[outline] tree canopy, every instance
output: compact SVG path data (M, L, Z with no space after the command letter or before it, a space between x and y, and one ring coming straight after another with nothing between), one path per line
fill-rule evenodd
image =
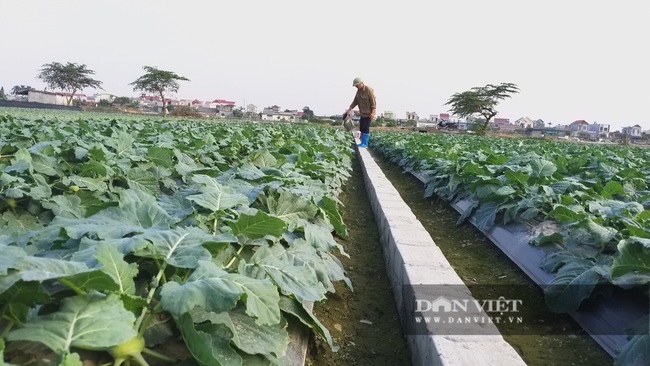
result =
M150 66L144 66L145 74L141 76L129 85L133 85L133 90L149 93L154 93L160 96L163 104L163 114L167 115L167 110L165 107L165 94L169 92L176 93L180 87L179 81L190 81L190 80L171 71L166 71Z
M511 97L511 95L519 92L519 88L514 83L502 83L498 85L489 84L482 87L474 87L467 91L455 94L451 96L445 105L451 105L449 111L458 116L467 118L467 117L479 115L483 116L485 120L481 130L485 131L491 119L498 113L495 109L500 100Z
M30 86L22 85L14 85L11 90L11 94L16 95L22 94L26 94L28 91L34 89Z
M306 120L310 120L314 119L314 112L308 106L304 106L306 107L303 107L303 112L302 119Z
M76 92L85 88L90 87L103 90L101 87L102 82L91 78L90 76L96 73L92 70L88 69L86 65L69 62L65 64L57 62L53 62L42 65L37 77L45 82L51 89L58 89L71 93L67 100L67 104L71 105L72 100Z

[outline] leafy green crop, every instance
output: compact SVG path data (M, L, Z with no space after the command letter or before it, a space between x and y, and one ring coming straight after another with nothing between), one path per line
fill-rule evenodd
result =
M115 365L130 362L146 365L143 354L177 362L150 349L180 333L190 353L200 365L280 364L288 346L287 321L291 319L309 326L335 349L328 332L304 304L324 300L337 280L351 285L333 250L343 251L333 235L344 237L348 234L339 211L338 195L349 175L352 151L347 134L333 129L280 124L221 123L120 117L55 114L40 118L4 108L0 113L0 252L0 314L3 320L1 349L10 356L12 344L19 341L41 342L56 354L58 365L82 365L76 349L106 351L113 356Z
M549 310L560 312L576 311L585 301L593 298L599 284L612 283L624 288L643 288L650 283L650 149L571 143L530 139L512 139L465 135L388 133L376 133L372 144L395 162L407 169L425 174L429 179L425 187L425 197L435 194L452 203L467 199L471 205L460 218L459 223L472 216L480 229L487 230L497 223L551 221L556 229L543 231L530 244L548 247L552 252L540 265L546 270L556 274L552 282L544 289ZM638 352L650 337L646 326L645 334L636 336L630 344ZM621 352L621 360L631 360L632 347ZM650 361L650 352L636 354Z

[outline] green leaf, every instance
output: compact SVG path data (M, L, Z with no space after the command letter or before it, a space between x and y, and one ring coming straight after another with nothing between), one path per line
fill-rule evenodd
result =
M130 170L126 173L125 177L129 186L129 188L146 192L153 195L158 195L160 190L159 179L155 176L153 172L138 167Z
M207 311L220 312L232 310L240 299L245 302L247 314L256 318L256 323L262 325L272 325L280 323L280 311L278 305L279 297L276 287L267 279L255 279L236 273L229 273L223 270L213 263L206 261L199 261L199 265L184 285L174 282L169 282L162 286L161 293L161 302L164 309L177 316L190 311L197 306Z
M59 365L60 366L83 366L80 356L78 353L67 353L63 358L63 359Z
M41 228L42 226L38 221L37 217L28 213L22 213L16 214L11 211L5 211L2 215L2 219L6 222L7 226L2 230L6 233L23 233Z
M150 161L155 164L167 168L171 168L173 165L173 151L169 149L154 146L148 148L147 152L147 156Z
M244 205L248 206L249 202L247 197L243 194L237 193L228 187L224 187L213 178L205 175L195 175L191 178L193 182L201 186L199 194L187 196L186 199L190 200L205 208L209 209L215 212L231 208L240 205Z
M239 349L249 354L273 354L277 357L284 355L289 343L289 337L286 330L287 322L283 317L279 324L270 325L259 325L250 317L245 314L239 308L228 312L224 312L217 314L196 308L191 314L194 322L201 323L208 321L213 324L224 324L233 334L232 341Z
M71 346L86 349L111 347L134 337L138 334L133 328L135 317L132 313L125 310L120 299L116 295L110 294L106 296L95 294L71 297L64 299L60 310L54 313L32 319L20 328L12 331L7 335L7 339L11 341L23 340L43 343L55 352L60 353L68 352Z
M561 234L563 233L556 232L549 235L546 235L540 234L540 238L536 239L534 245L539 246L554 244L562 244L565 237Z
M98 263L102 265L101 270L112 278L114 282L118 285L118 293L135 294L135 286L134 279L139 270L137 264L133 263L130 264L123 260L124 255L118 252L115 246L104 243L100 243L97 248L95 255Z
M546 271L551 273L556 272L560 268L566 264L583 258L572 251L568 250L562 250L560 251L554 252L544 257L539 266ZM553 236L560 233L555 233L550 236Z
M202 366L242 366L242 359L238 354L230 345L230 341L232 337L232 332L225 325L217 324L210 324L196 327L190 313L185 313L176 319L176 321L189 351L198 364Z
M486 230L491 228L494 224L498 207L496 202L491 201L491 202L482 203L474 215L474 218L476 221L477 228L480 230Z
M27 281L36 281L41 282L46 280L59 278L90 271L90 269L83 263L67 261L54 258L47 258L30 256L22 248L7 246L0 246L2 254L0 257L0 294L20 280Z
M553 175L557 169L554 163L550 161L542 159L531 159L530 164L532 171L530 175L532 177L540 177L538 178L547 177Z
M81 176L95 178L103 178L114 173L108 166L102 163L95 161L91 161L84 164L79 164L80 174ZM111 174L108 174L110 170Z
M52 210L56 216L59 216L67 218L85 218L85 208L81 204L81 198L75 195L69 194L71 195L57 195L46 201L41 202L44 208Z
M568 207L561 205L555 205L553 209L547 215L551 217L562 223L569 223L578 222L586 218L586 214L583 212L577 212L573 210Z
M118 207L109 207L88 218L81 220L58 217L52 222L51 227L64 229L69 237L79 239L85 235L95 235L101 239L121 238L129 234L146 232L148 228L168 228L177 221L166 213L158 204L155 197L144 191L131 189L122 191Z
M611 270L611 275L613 283L623 287L628 287L650 283L650 239L631 237L620 241L617 247L619 253L614 258Z
M621 184L615 181L609 181L605 186L602 191L601 194L606 198L611 198L615 196L616 195L625 195L625 190Z
M40 201L47 199L52 196L52 191L45 177L39 174L33 174L32 176L34 183L30 188L29 196L35 200Z
M283 294L287 295L292 294L300 301L319 301L325 299L326 288L319 281L318 276L314 269L307 265L301 260L285 250L278 244L272 247L264 246L260 247L250 259L248 263L242 260L239 265L239 272L253 278L263 279L269 277L281 290Z
M39 154L32 154L32 161L31 165L36 172L49 176L58 176L59 174L54 167L58 166L55 158Z
M339 281L344 281L352 291L352 286L351 281L346 277L344 268L340 261L330 253L326 251L320 251L308 244L307 240L301 239L296 239L286 251L286 257L295 263L302 263L312 268L318 279L329 292L336 292L332 282Z
M333 226L335 230L336 234L343 238L346 238L348 234L347 228L343 221L342 217L338 208L336 201L326 196L321 199L319 204L320 208L325 212L329 221Z
M336 242L336 241L332 235L330 230L320 225L312 224L308 224L304 229L304 236L307 243L317 249L325 252L329 252L336 248L345 256L349 257L345 252L343 246Z
M262 178L267 175L251 163L247 162L243 164L237 169L237 173L242 179L250 181L255 181Z
M251 158L251 163L258 167L274 167L277 163L277 159L266 149L258 152L254 154Z
M495 194L499 196L505 196L513 194L517 192L517 191L510 186L503 186L496 190Z
M588 260L578 259L563 266L558 272L556 276L550 284L544 289L546 304L552 312L561 313L571 312L577 310L583 301L589 297L602 277L594 267L594 263Z
M282 235L286 228L286 223L281 219L270 215L262 211L258 210L255 215L242 214L235 222L227 222L227 225L233 230L233 234L238 235L242 234L247 236L252 239L261 238L267 235L278 237Z
M463 174L465 175L476 176L486 176L490 175L488 170L485 168L480 166L474 162L467 162L463 168Z
M616 365L646 365L650 364L650 334L646 333L644 334L636 334L624 345L620 352L616 357Z
M0 294L0 317L12 320L20 324L27 320L29 309L38 304L44 304L48 302L50 297L41 284L37 282L27 282L19 281Z
M281 191L278 197L272 196L268 197L267 202L269 213L281 219L287 223L287 230L292 231L299 227L304 227L310 219L314 218L318 211L318 207L310 201L299 195L285 191Z
M201 260L208 260L212 259L212 253L204 245L211 243L221 243L238 242L234 236L229 234L211 235L198 228L191 227L166 230L151 230L141 236L151 243L135 253L138 256L165 260L168 263L176 267L185 268L196 268ZM224 246L213 247L211 249L218 248L224 249Z
M87 292L93 290L104 292L118 291L119 287L111 277L106 273L100 270L94 270L89 272L85 272L71 276L65 277L60 279L60 282L76 290L78 289Z
M81 188L85 188L91 191L97 191L101 193L107 191L107 185L102 180L94 178L89 177L85 177L74 175L66 178L63 181L64 184L69 185L68 181L73 183Z
M338 346L334 346L332 338L326 327L315 317L313 313L309 310L300 302L292 298L285 296L280 296L280 307L282 311L295 317L313 330L326 341L332 351L335 352L338 350Z

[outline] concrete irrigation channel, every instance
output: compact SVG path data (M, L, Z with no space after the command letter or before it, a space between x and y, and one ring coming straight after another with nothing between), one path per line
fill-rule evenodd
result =
M487 307L485 297L474 298L472 294L481 292L476 285L482 281L459 276L429 233L401 197L399 192L387 178L378 163L385 164L379 156L374 157L368 149L359 149L357 156L361 163L368 195L379 229L388 276L401 320L401 324L411 352L413 365L465 365L472 364L491 365L567 365L576 364L605 365L613 363L611 356L620 345L622 337L607 329L617 322L629 323L630 314L638 314L637 303L633 302L621 311L613 311L611 304L603 304L572 314L573 320L567 314L552 314L538 321L547 321L546 327L519 325L523 329L533 328L528 332L502 335L499 329L505 327L476 319L494 318L489 299ZM530 282L540 297L542 292L535 284L544 283L518 261L512 251L522 251L520 244L508 251L507 244L528 242L519 237L508 237L498 230L484 234L494 245L490 245L506 262ZM454 314L454 324L423 324L424 312L443 312L460 310L463 314ZM501 298L501 311L513 311L512 305L526 305L512 297ZM523 343L537 343L532 351L524 349ZM566 343L556 348L547 346L548 342ZM484 304L476 309L467 309L467 304ZM603 321L605 313L617 315L607 321ZM416 173L408 178L419 177L422 182L427 178ZM452 208L462 213L462 202ZM539 298L537 308L543 307L543 297ZM524 289L524 285L514 285L515 291ZM537 253L530 262L537 260L541 254ZM599 343L594 343L589 334ZM562 330L556 332L558 325Z

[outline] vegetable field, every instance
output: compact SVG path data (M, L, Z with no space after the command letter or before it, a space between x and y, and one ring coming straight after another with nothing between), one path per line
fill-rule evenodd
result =
M612 286L644 294L650 279L650 149L580 144L529 139L509 139L480 136L440 134L413 134L385 132L375 135L371 144L395 162L409 170L422 172L431 177L425 188L425 196L437 195L450 202L468 199L471 203L459 223L472 216L480 230L515 222L547 222L551 228L529 243L546 249L550 252L539 265L546 271L555 274L552 282L544 287L547 306L552 311L562 313L575 311L599 295L607 296ZM650 341L647 319L639 319L638 328L630 331L630 340L620 353L616 361L623 365L630 365L642 359L650 360L647 346Z
M340 214L337 196L350 171L352 154L348 135L335 129L292 125L232 124L186 120L170 120L61 113L47 117L0 109L0 331L0 349L7 364L82 365L80 351L108 351L114 365L151 363L155 358L181 364L158 346L180 336L193 360L186 365L280 365L289 344L287 321L304 323L333 347L329 334L305 304L324 300L337 280L351 285L334 251L345 253L334 236L346 237L347 229ZM52 358L36 359L22 350L31 342L46 346Z

